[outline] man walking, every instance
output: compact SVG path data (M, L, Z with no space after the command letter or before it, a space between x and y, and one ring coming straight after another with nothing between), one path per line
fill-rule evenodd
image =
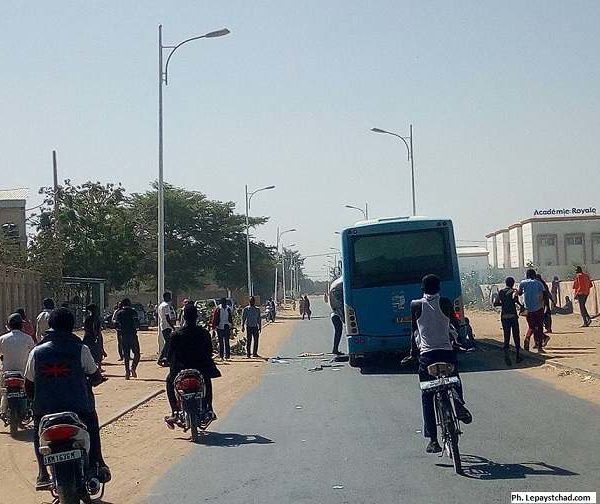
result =
M125 379L129 381L130 377L137 378L136 370L141 357L140 348L137 332L139 325L139 319L136 310L132 308L130 299L126 298L121 301L121 309L117 312L115 316L117 327L121 332L123 357L125 368ZM133 359L130 366L131 353L133 353Z
M303 300L304 298L304 304L303 302L304 310L302 316L303 321L305 317L305 314L308 318L309 321L311 318L311 314L312 314L310 306L310 301L307 295L305 294Z
M163 295L163 300L158 307L157 311L159 334L159 351L158 364L164 367L168 366L167 358L169 350L169 344L171 336L175 328L176 319L176 315L171 304L172 296L170 292L165 292Z
M249 305L244 308L242 312L242 325L241 329L243 333L247 329L246 333L247 337L246 349L247 351L247 358L254 357L258 357L259 335L261 331L261 313L259 308L255 306L255 299L253 295L249 299ZM251 355L252 342L253 344L253 350Z
M507 277L505 281L506 287L499 291L498 296L494 304L501 307L501 321L504 338L504 351L505 361L508 366L512 365L509 353L509 347L511 331L516 352L516 363L523 361L520 355L520 338L517 306L523 306L519 303L517 290L514 287L515 281L513 277Z
M51 313L55 306L54 301L50 298L46 298L42 301L43 305L43 309L37 317L36 322L36 331L35 335L37 343L41 341L43 337L45 332L49 329L49 318Z
M540 353L544 353L543 346L544 335L543 330L544 308L544 287L540 281L536 279L536 273L534 269L528 269L526 273L526 278L520 282L518 294L524 296L524 305L527 312L527 320L529 328L533 334L535 345ZM528 351L530 344L530 335L528 334L525 339L524 344L524 349Z
M333 348L332 353L335 355L341 355L342 353L339 349L343 331L343 327L345 316L344 312L343 291L343 283L341 278L337 278L331 285L328 297L328 301L332 312L331 315L331 319L334 329Z
M230 338L232 323L231 309L227 304L226 298L221 298L219 307L218 305L213 312L211 327L217 332L219 344L219 355L222 361L223 359L230 360Z
M588 327L591 323L592 320L586 308L586 302L590 293L590 289L594 287L588 274L583 272L581 266L576 266L576 276L573 285L574 298L578 301L580 308L580 313L583 320L583 324L582 327Z

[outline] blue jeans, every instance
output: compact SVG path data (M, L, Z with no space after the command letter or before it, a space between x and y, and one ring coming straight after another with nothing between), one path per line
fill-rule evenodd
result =
M217 329L217 332L219 344L219 354L220 358L224 358L230 359L230 337L231 329L229 325L225 325L224 329Z

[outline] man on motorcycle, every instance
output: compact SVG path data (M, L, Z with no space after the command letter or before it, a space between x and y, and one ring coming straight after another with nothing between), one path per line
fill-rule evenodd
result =
M9 332L0 337L0 357L2 360L2 373L0 373L0 388L3 384L3 374L7 371L16 371L24 374L25 369L29 353L34 347L34 343L31 336L22 332L23 320L20 314L14 313L8 319L7 328ZM0 413L3 418L7 414L8 402L3 388L0 400Z
M51 487L50 477L39 452L39 425L41 418L45 415L67 411L75 412L87 428L90 438L89 466L96 474L102 483L110 480L110 472L102 457L98 419L91 387L100 384L103 380L89 349L73 332L75 322L73 314L67 308L59 308L52 311L49 318L49 329L46 333L43 341L30 352L25 371L25 387L28 395L33 401L34 423L34 447L39 471L36 483L36 490L45 490Z
M170 372L166 379L166 390L172 413L172 417L165 417L165 422L170 429L174 429L177 422L178 402L174 387L174 382L178 373L185 369L195 369L203 375L206 386L206 394L207 418L211 421L217 418L212 405L212 385L211 378L217 378L221 375L212 358L213 349L210 333L203 327L197 325L198 311L194 304L186 304L183 310L184 326L180 328L172 335L168 358L170 365Z
M428 373L428 366L437 362L451 363L454 367L453 375L458 377L458 364L455 350L450 335L451 330L450 321L453 309L450 299L440 297L440 277L431 274L425 276L422 281L423 298L411 302L411 310L413 341L412 354L419 359L419 380L422 382L436 379ZM426 449L427 453L438 453L442 451L437 439L437 427L433 393L424 391L422 395L422 407L424 423L424 437L431 439ZM472 423L472 416L464 405L461 385L458 389L459 396L455 402L457 416L459 420L466 424Z

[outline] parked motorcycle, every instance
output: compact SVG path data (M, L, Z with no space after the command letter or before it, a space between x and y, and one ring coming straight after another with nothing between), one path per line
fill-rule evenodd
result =
M179 372L174 381L174 386L179 404L179 408L177 425L183 428L184 432L191 431L192 441L197 443L200 438L200 431L204 431L214 419L212 412L208 410L205 399L206 395L206 385L203 377L201 373L194 369L187 369Z
M52 477L53 486L51 490L54 500L53 504L78 504L82 501L86 504L90 504L93 500L102 498L104 491L104 484L97 478L97 471L90 470L88 458L90 447L90 438L86 427L74 412L62 412L42 417L39 427L40 446L39 450L43 458L44 465L49 466Z
M10 426L10 434L12 438L16 437L19 427L24 427L31 422L33 416L29 401L26 396L25 389L25 380L22 374L17 371L6 371L3 375L4 391L6 395L8 408L6 413L2 419L6 426Z

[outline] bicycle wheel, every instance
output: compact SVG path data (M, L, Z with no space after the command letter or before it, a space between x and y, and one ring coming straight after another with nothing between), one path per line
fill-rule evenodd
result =
M445 396L444 405L444 419L446 435L446 441L448 445L454 468L457 474L462 474L462 465L459 448L459 435L457 427L457 420L451 404L451 400L449 394Z

